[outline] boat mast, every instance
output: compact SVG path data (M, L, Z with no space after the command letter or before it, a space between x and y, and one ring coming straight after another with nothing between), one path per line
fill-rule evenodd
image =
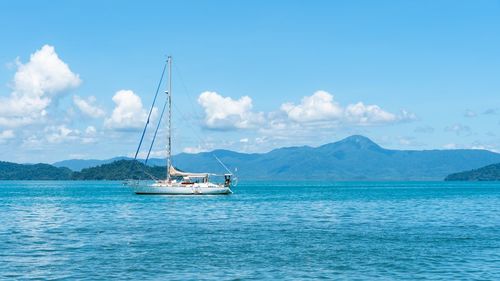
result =
M171 126L172 112L171 108L172 104L172 57L170 56L169 55L167 60L169 72L167 98L168 96L168 134L167 155L167 182L170 182L171 180L170 172L170 168L172 164L171 153L171 138L172 140L171 133L172 133Z

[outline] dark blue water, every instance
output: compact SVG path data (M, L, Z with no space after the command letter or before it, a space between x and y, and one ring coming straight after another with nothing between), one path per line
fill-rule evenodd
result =
M0 182L0 279L86 279L93 280L114 279L137 280L277 280L337 279L432 280L500 280L500 183L414 183L252 183L240 184L231 196L137 196L117 182Z

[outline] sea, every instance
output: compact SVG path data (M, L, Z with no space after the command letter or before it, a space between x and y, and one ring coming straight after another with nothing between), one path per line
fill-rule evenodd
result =
M225 196L139 196L120 182L98 181L0 181L0 280L500 280L500 182L242 182L234 188L234 194Z

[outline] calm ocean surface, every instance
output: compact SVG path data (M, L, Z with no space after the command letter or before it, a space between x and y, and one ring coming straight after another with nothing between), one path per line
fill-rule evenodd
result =
M500 183L393 182L379 183L354 182L344 183L241 183L230 196L137 196L119 182L16 182L0 181L0 279L100 280L107 279L141 280L277 280L337 279L430 280L500 280Z

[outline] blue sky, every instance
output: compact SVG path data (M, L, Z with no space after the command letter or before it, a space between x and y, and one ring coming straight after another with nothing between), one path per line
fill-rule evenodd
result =
M0 83L0 160L21 162L50 162L71 158L103 158L132 154L140 136L140 128L152 99L167 54L174 56L174 153L199 151L223 148L247 152L265 152L277 147L297 145L315 146L338 140L352 134L364 134L385 147L397 149L428 149L479 148L500 151L500 1L178 1L174 2L130 1L126 3L111 1L0 2ZM164 156L165 134L162 129L154 156Z

